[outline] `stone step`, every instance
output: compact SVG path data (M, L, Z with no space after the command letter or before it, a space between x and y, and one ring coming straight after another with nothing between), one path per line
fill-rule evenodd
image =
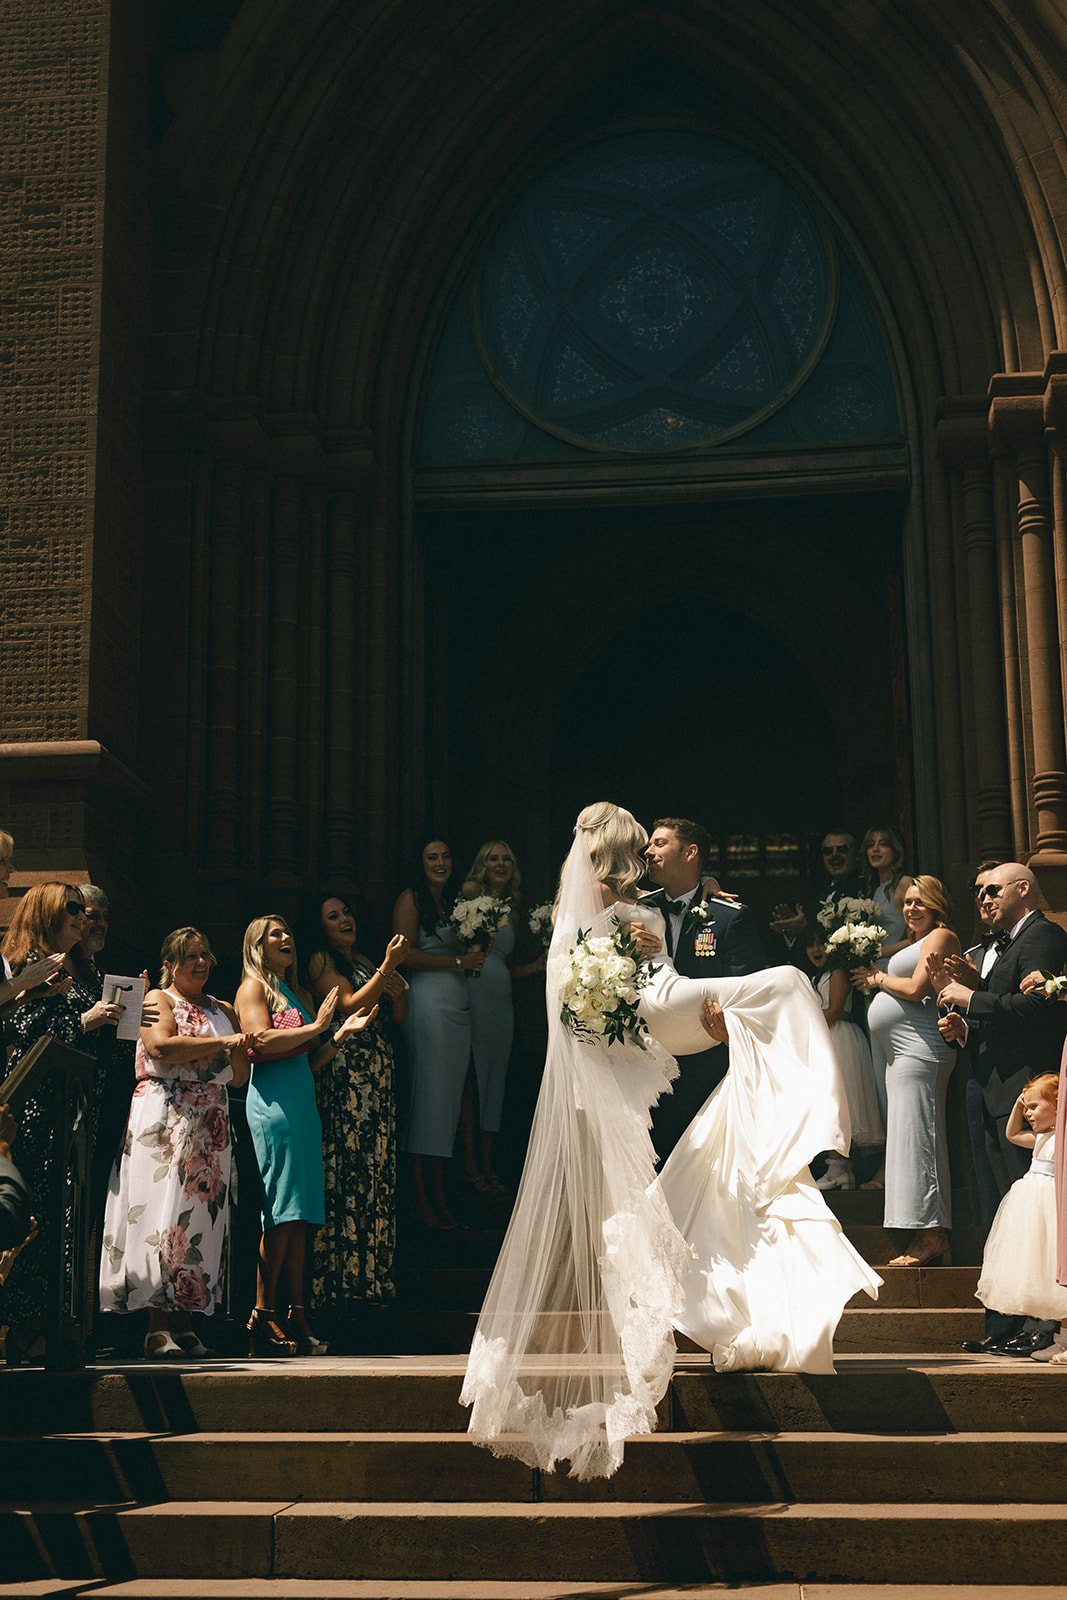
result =
M1022 1483L1035 1504L1062 1500L1063 1435L1054 1433L889 1435L799 1433L661 1434L629 1441L623 1465L612 1479L579 1484L564 1472L542 1475L510 1459L497 1459L460 1436L431 1434L197 1434L182 1436L53 1436L41 1439L2 1439L0 1447L18 1453L18 1491L5 1495L15 1506L50 1500L77 1500L91 1484L96 1505L180 1501L285 1502L298 1486L301 1499L355 1502L708 1502L921 1502L995 1503L1012 1500Z
M9 1434L127 1434L254 1433L268 1420L273 1433L335 1432L339 1422L353 1432L456 1434L466 1431L468 1412L457 1404L465 1362L460 1355L430 1357L354 1358L285 1361L185 1363L166 1368L140 1363L63 1374L22 1368L3 1374L3 1426ZM661 1412L661 1426L685 1431L978 1432L1067 1430L1067 1385L1062 1368L1010 1358L905 1352L878 1356L840 1354L836 1374L738 1373L715 1375L706 1355L680 1356ZM0 1459L10 1481L13 1464Z
M761 1580L683 1585L514 1582L449 1582L271 1578L209 1579L142 1578L124 1581L45 1579L0 1585L4 1600L169 1600L721 1600L725 1596L758 1592L758 1600L992 1600L989 1584L935 1584L799 1583ZM997 1587L994 1600L1067 1600L1067 1586L1011 1584Z
M1067 1507L1057 1505L765 1503L561 1503L428 1506L418 1503L232 1502L184 1502L117 1509L56 1504L28 1508L19 1519L3 1517L5 1572L13 1581L40 1576L43 1559L58 1577L161 1578L282 1578L438 1582L681 1583L784 1580L805 1583L1035 1585L1067 1563Z
M880 1309L945 1309L982 1310L974 1294L981 1269L977 1266L917 1268L878 1266L878 1271L883 1280L877 1303ZM870 1307L871 1301L864 1291L860 1291L849 1303L849 1309L865 1309Z

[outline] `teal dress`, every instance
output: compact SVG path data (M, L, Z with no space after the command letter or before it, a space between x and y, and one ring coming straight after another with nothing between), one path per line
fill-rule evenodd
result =
M251 1054L252 1068L246 1099L246 1114L258 1162L264 1193L262 1228L264 1232L287 1222L301 1220L316 1226L325 1221L322 1134L315 1094L314 1080L305 1052L295 1054L269 1057ZM314 1022L287 985L280 986L290 1005L272 1013L271 1026L276 1029L296 1029Z

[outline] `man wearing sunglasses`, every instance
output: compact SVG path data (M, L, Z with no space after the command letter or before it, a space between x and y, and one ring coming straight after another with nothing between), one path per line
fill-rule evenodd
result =
M857 866L856 854L857 844L855 836L847 828L829 831L822 840L821 860L828 877L826 887L807 909L798 903L792 909L787 903L776 907L770 925L772 931L781 934L790 950L808 926L816 921L820 903L827 898L834 900L847 896L863 897L866 893L863 877Z
M1061 972L1067 964L1067 932L1046 918L1037 906L1038 886L1034 875L1021 863L1004 863L989 870L975 889L982 921L995 938L992 950L984 953L979 973L963 974L957 964L931 961L929 970L941 1007L954 1007L938 1024L944 1037L957 1046L965 1047L971 1071L980 1086L990 1164L1001 1195L1029 1168L1030 1152L1005 1138L1009 1114L1026 1081L1039 1072L1057 1070L1067 1028L1067 1006L1050 1004L1043 994L1024 994L1020 987L1022 979L1035 969ZM1056 1324L1026 1325L1015 1337L990 1331L977 1348L1023 1356L1050 1345Z

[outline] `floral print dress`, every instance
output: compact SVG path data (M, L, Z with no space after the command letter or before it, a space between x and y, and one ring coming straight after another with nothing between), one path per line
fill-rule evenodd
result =
M179 1037L203 1037L204 1056L171 1068L147 1054L139 1040L136 1053L136 1080L123 1152L112 1173L105 1213L100 1273L100 1310L120 1313L149 1307L212 1314L222 1301L231 1158L227 1085L233 1078L228 1054L212 1049L211 1040L233 1034L233 1022L209 995L197 1006L169 989Z
M394 1057L386 1026L391 1014L391 1001L383 994L375 1021L342 1042L337 1054L317 1075L316 1092L322 1126L325 1175L326 1222L315 1238L312 1259L312 1303L316 1308L341 1311L355 1303L386 1304L396 1296L392 1276L396 1226L396 1137ZM357 957L351 982L356 989L372 979L374 965Z

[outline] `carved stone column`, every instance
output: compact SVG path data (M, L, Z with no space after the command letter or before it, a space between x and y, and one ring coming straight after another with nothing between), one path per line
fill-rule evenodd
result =
M1067 766L1059 656L1059 632L1056 620L1052 506L1050 497L1043 397L1045 385L1043 374L1016 374L993 379L990 424L995 438L1012 449L1018 482L1018 536L1023 580L1027 670L1033 743L1033 799L1036 816L1036 851L1031 863L1036 873L1067 873Z
M969 692L973 701L976 791L979 837L975 856L1007 858L1013 853L1007 744L1002 687L1002 659L997 594L997 557L988 436L988 400L984 397L942 403L937 439L939 455L952 474L962 512L967 612L961 623L970 669Z
M285 891L299 888L298 829L299 825L298 776L300 716L300 594L301 572L300 545L303 486L296 478L282 477L274 486L270 546L270 589L269 648L270 720L267 743L269 754L269 782L267 806L267 857L264 884Z
M333 495L328 512L326 540L327 559L326 636L327 670L326 779L325 783L324 866L326 883L343 885L354 877L356 734L356 546L355 495L346 492Z

